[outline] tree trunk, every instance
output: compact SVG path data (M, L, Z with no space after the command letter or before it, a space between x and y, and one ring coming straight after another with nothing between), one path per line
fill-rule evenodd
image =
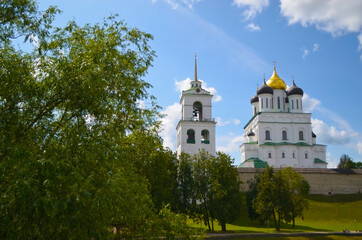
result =
M225 232L226 232L226 223L222 222L221 225L222 231Z
M273 217L276 230L278 231L277 224L276 216L274 210L273 211Z
M278 222L277 229L275 230L280 231L280 226L281 216L279 212L278 215Z
M211 230L211 228L210 223L208 218L207 221L207 225L210 232Z
M211 220L212 230L214 233L214 219L212 217Z

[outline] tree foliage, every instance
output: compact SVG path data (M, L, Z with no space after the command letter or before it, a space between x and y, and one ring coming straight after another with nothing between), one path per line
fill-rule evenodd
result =
M308 208L308 202L304 197L309 191L309 184L301 175L289 167L278 170L276 173L273 168L267 166L264 172L259 176L260 180L253 182L257 184L257 194L253 201L255 211L263 220L267 220L271 217L273 217L276 230L280 231L280 225L282 221L289 222L293 221L293 228L295 225L295 217L303 217L303 210Z
M340 157L340 161L337 167L340 169L362 169L362 162L354 162L352 158L346 154L344 154Z
M163 225L158 222L165 218L162 206L172 201L172 195L167 193L171 188L166 183L175 182L173 175L175 156L161 147L160 140L157 136L157 105L147 91L152 85L142 80L156 55L149 45L152 36L135 28L130 28L115 16L108 17L102 24L79 26L73 21L63 28L52 28L51 22L58 11L54 6L43 12L38 10L36 2L31 0L11 0L0 3L0 19L2 26L0 33L1 48L0 53L0 134L1 138L0 153L0 239L107 239L115 237L129 238L133 237L156 238L166 234L168 230L154 227ZM31 36L38 41L32 52L24 52L14 47L12 40L21 36L26 40ZM167 221L184 221L176 216L167 214ZM172 229L174 235L183 234L184 228ZM148 101L147 107L141 107L140 101Z
M208 227L210 231L214 231L214 221L216 220L221 226L223 231L226 231L226 223L234 221L240 215L242 201L240 187L241 182L238 179L237 169L232 164L233 162L229 155L219 152L214 156L209 155L206 151L202 150L194 156L193 174L195 195L195 212L201 216L204 222Z

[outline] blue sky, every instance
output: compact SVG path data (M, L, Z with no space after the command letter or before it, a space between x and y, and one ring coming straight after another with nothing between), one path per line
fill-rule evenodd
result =
M56 5L63 11L56 19L56 24L63 26L70 20L74 20L80 25L100 22L112 13L117 13L130 26L152 34L155 39L149 44L157 52L157 57L145 80L154 85L150 92L156 96L166 115L162 135L165 145L175 150L176 134L175 128L180 115L179 99L181 90L188 87L188 81L194 77L194 53L198 54L198 77L205 82L207 89L214 94L213 116L218 122L216 129L216 148L229 154L235 159L235 164L239 164L241 160L239 148L243 141L243 127L251 117L250 99L256 92L257 84L262 84L264 73L268 80L273 70L273 64L275 60L278 74L290 87L294 75L295 83L305 91L304 106L306 112L312 112L313 131L317 134L317 143L327 144L327 155L328 167L335 167L343 153L350 155L355 161L362 161L362 0L321 0L317 1L301 0L297 1L289 0L272 1L266 0L96 0L65 0L49 1L41 0L39 4L41 10L50 5Z

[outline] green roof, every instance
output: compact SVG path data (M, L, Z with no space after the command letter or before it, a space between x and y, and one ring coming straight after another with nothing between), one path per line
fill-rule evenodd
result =
M327 162L322 160L318 158L315 158L314 161L314 163L320 163L327 164Z
M257 112L248 122L244 127L244 130L256 117L256 116L261 114L261 112Z
M254 164L254 168L265 168L267 166L267 162L261 160L257 158L249 158L239 165L239 167L242 167L244 163L249 162L253 162Z

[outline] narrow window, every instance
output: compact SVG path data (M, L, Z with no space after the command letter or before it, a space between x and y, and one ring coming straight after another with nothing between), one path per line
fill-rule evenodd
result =
M306 151L305 156L305 158L308 158L308 153Z
M268 158L272 158L272 156L270 152L268 154Z
M256 115L256 107L254 107L254 115Z
M297 99L296 101L297 109L299 109L299 100Z
M282 158L285 158L285 153L283 151L282 156Z
M282 131L282 140L287 140L287 131Z
M286 100L287 99L283 97L283 110L287 109L285 107L286 103L285 105Z
M293 157L294 158L295 158L295 154L294 151L292 155Z
M270 132L271 131L267 130L265 132L265 140L271 140L270 136Z
M277 98L278 109L280 109L280 97Z
M303 131L299 131L299 140L304 140Z
M294 109L294 100L292 100L292 109Z
M268 108L268 98L266 98L266 108Z
M261 105L262 109L264 106L263 102L264 103L263 98L262 97L261 101Z
M274 106L274 102L272 97L271 102L271 107L273 110Z

